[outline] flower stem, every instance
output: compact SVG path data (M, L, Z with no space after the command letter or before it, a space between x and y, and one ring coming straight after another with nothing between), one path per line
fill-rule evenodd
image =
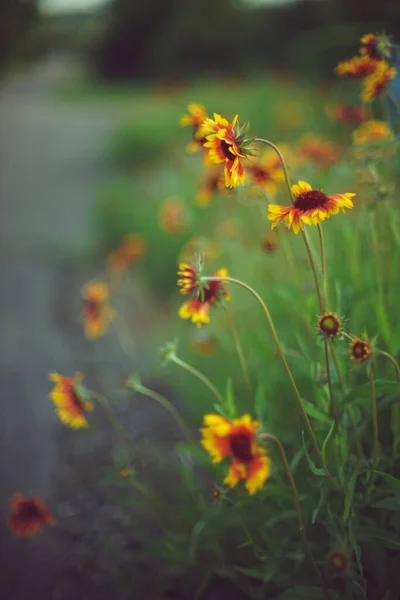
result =
M371 386L371 405L372 415L373 437L372 464L372 467L375 468L377 464L378 457L379 451L379 434L378 425L377 402L375 384L373 373L371 367L369 367L368 370Z
M225 405L224 398L208 378L202 373L184 361L180 359L175 355L171 355L170 360L180 366L184 369L189 372L203 382L212 392L215 396L219 403L223 406ZM216 278L217 280L226 281L228 278Z
M377 353L387 357L394 364L396 371L397 376L400 380L400 368L397 362L393 356L386 352L381 350L377 350Z
M256 558L260 559L262 557L264 561L267 557L265 553L258 545L254 540L244 519L237 505L231 498L225 497L226 500L236 509L236 513L239 519L244 533L247 539L252 546L255 554Z
M297 487L290 468L285 451L279 439L273 435L268 433L266 433L259 436L266 441L274 443L278 450L288 478L292 492L294 504L296 509L299 531L302 537L305 548L311 564L320 582L324 592L325 598L328 600L330 599L330 595L324 580L312 553L305 529Z
M321 312L323 312L323 306L324 306L322 297L315 262L312 253L307 234L304 230L302 232L303 238L306 248L310 264L313 274L314 281L317 295L320 309Z
M261 138L255 138L254 142L259 142L264 144L272 148L278 156L281 163L284 174L286 185L287 185L292 204L294 204L294 200L293 195L291 189L291 184L286 163L284 159L282 154L277 146L268 140Z
M320 449L311 425L302 403L300 395L286 359L271 316L269 311L266 305L258 293L251 287L240 280L229 277L210 277L204 276L201 281L220 281L233 283L242 287L251 293L257 300L261 306L266 317L270 331L274 340L278 354L283 364L294 393L296 401L312 441L315 451L327 477L329 477L337 488L336 482L333 479L322 457Z
M192 435L189 429L185 423L177 410L170 401L160 394L142 385L135 384L134 389L135 391L156 401L167 410L175 421L178 427L183 435L191 445L198 446Z
M327 307L328 300L327 295L327 287L326 264L326 260L324 240L322 228L320 224L317 225L318 230L320 243L321 259L322 280L323 282L323 296L322 294L323 310L325 311Z
M340 419L339 414L336 403L334 397L332 383L330 364L329 355L328 345L328 341L326 338L324 341L324 350L327 376L329 392L329 398L330 402L329 407L329 411L331 416L335 421L337 428Z
M233 316L229 308L224 304L223 304L227 317L228 322L231 329L235 344L238 355L239 360L245 381L250 392L252 395L253 391L248 371L246 362L237 329L234 320Z

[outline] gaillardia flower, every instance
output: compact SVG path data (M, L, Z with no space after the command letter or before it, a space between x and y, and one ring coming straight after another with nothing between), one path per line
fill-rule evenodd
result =
M292 185L292 192L295 198L294 204L289 207L277 205L269 205L268 208L271 213L268 217L269 221L273 221L272 230L283 218L288 230L291 226L296 235L303 227L303 223L307 225L318 225L331 216L337 214L341 209L344 213L346 208L350 209L354 207L351 198L356 195L354 193L334 194L328 197L321 190L313 190L310 184L300 180L297 185Z
M184 204L183 199L179 197L170 197L165 200L160 208L159 217L159 223L160 227L164 233L171 236L180 235L185 231L187 223L187 217Z
M88 423L84 413L93 411L93 403L91 402L89 393L80 383L83 378L82 373L77 373L72 377L66 377L56 373L51 373L48 378L56 384L49 396L56 406L56 411L61 421L71 428L75 429L88 428Z
M204 135L202 126L207 116L205 108L199 104L193 103L188 105L188 114L182 115L180 119L180 124L183 126L192 126L192 141L187 146L187 152L193 152L202 149L206 140Z
M377 61L375 70L365 79L363 85L363 91L361 95L361 98L364 103L369 103L375 100L377 96L381 94L387 87L392 79L394 79L397 73L396 68L389 65L387 61Z
M387 140L391 140L394 138L394 134L385 121L375 120L368 120L353 132L353 140L355 144L364 145Z
M229 295L224 285L224 281L208 281L199 285L198 276L193 267L181 264L179 274L181 278L178 282L182 294L194 293L194 298L182 305L179 310L179 316L183 319L191 319L193 323L199 327L203 324L208 324L210 319L209 315L210 307L215 305L223 299L229 300ZM213 277L228 277L228 273L226 269L222 268L214 273Z
M385 58L390 58L391 54L391 50L392 46L390 37L382 33L377 35L371 33L363 35L360 41L362 45L360 49L360 53L367 56L372 59L378 61Z
M241 479L245 479L245 488L251 495L261 489L268 478L271 470L271 460L267 455L264 447L257 444L256 432L260 425L259 421L252 421L250 416L246 414L241 418L230 421L221 415L209 414L204 417L204 428L200 429L202 436L201 444L211 456L215 464L230 456L231 462L228 473L223 483L233 489Z
M305 160L321 167L328 167L337 162L340 156L341 150L337 144L313 134L305 134L303 137L297 150L297 154L300 160Z
M109 295L109 289L106 284L98 281L90 281L83 286L82 290L82 294L84 301L83 308L81 313L84 323L85 335L90 339L94 339L104 334L109 324L112 320L114 316L114 311L107 302Z
M140 234L134 234L132 233L124 237L119 247L110 253L107 259L107 267L111 274L120 273L124 271L133 263L140 259L145 253L147 249L147 243L144 237Z
M229 188L237 187L239 182L244 185L245 174L242 161L252 154L252 150L249 146L253 140L249 139L245 139L244 135L246 127L240 129L238 125L238 115L236 115L231 123L216 113L214 113L214 120L210 119L206 119L203 127L207 141L204 146L209 149L209 160L217 164L224 163L225 185Z
M328 564L332 567L337 571L344 573L349 569L351 563L351 559L349 555L342 551L333 551L328 557Z
M8 520L9 526L14 534L20 536L29 537L34 536L42 532L43 528L47 525L53 525L55 521L44 502L41 498L31 498L20 494L16 494L11 497L10 503L11 515Z
M376 70L378 61L372 59L367 55L360 56L356 56L348 60L340 62L336 67L334 71L336 75L340 76L344 76L354 78L362 78L373 73Z
M354 362L364 363L372 357L373 351L370 343L366 340L358 338L353 338L350 343L349 348L349 353L351 360L356 361Z
M354 106L348 105L341 103L336 104L328 104L326 107L326 113L328 117L332 120L345 124L358 125L364 121L368 118L368 113L365 107L361 106Z
M246 171L254 184L265 191L267 195L274 196L279 189L280 185L284 179L284 174L279 157L273 149L268 148L254 161L247 166Z
M333 312L327 312L319 317L317 326L318 334L326 339L338 337L341 333L342 326L341 321Z
M207 169L206 176L198 189L196 197L196 202L198 206L205 207L209 205L217 194L222 193L228 194L230 190L225 187L225 179L224 172L221 165L213 165L214 168Z

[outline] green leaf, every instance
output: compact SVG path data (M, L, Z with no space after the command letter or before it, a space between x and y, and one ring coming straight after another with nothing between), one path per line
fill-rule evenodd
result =
M353 528L353 520L350 520L348 524L348 538L355 555L358 568L360 572L361 576L363 576L363 566L361 556L361 551L356 539Z
M320 408L314 404L306 400L302 399L302 403L305 411L307 415L320 421L330 423L330 417Z
M312 524L314 525L319 512L325 502L326 498L327 498L328 486L325 482L323 482L320 489L320 497L319 502L315 510L313 511L312 516Z
M400 511L400 501L398 497L394 496L390 497L384 498L378 501L371 505L375 508L379 508L383 510L387 510Z
M335 428L335 421L332 421L332 423L328 433L324 441L321 449L321 453L324 463L326 462L326 453L327 445L330 439Z
M226 407L229 419L230 418L231 419L235 418L236 414L236 409L234 396L232 379L228 378L227 380L225 397L226 399Z
M400 480L386 473L375 470L373 472L380 476L384 478L389 486L396 495L400 496Z
M352 506L355 489L356 482L359 475L359 471L354 471L350 479L345 491L346 495L345 496L345 504L343 516L344 521L348 520L350 515L350 511Z
M350 403L362 401L364 399L369 399L371 395L371 386L370 382L367 382L355 388L345 395L345 404ZM399 383L391 380L386 380L376 379L375 384L376 393L378 398L384 395L395 395L399 393Z
M253 578L265 583L271 580L275 575L277 571L277 565L271 562L266 564L260 567L244 567L233 565L234 569L239 573L246 575L248 577Z
M325 476L325 473L323 469L317 468L315 464L310 457L307 450L304 437L304 431L302 431L302 442L305 454L310 468L313 473L318 476Z
M207 524L207 520L199 520L194 526L191 533L189 550L188 554L192 562L195 563L196 559L196 555L198 542L200 535L204 529Z

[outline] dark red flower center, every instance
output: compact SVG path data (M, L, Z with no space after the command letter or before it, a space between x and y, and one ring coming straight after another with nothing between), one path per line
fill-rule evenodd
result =
M353 344L352 350L353 356L357 359L366 358L369 354L369 348L368 344L362 341L358 341Z
M304 211L313 209L323 207L328 198L323 192L316 190L309 190L311 191L302 192L296 199L294 205L297 208Z
M347 568L349 561L347 555L344 554L340 552L335 552L331 554L330 558L330 562L334 568L341 571L345 571Z
M262 168L255 165L251 167L251 173L252 175L254 180L258 182L263 183L270 180L271 178L271 174L266 170Z
M320 321L320 330L328 335L335 336L338 334L340 327L340 322L335 316L331 315L327 315L322 317Z
M234 160L235 157L229 149L230 149L232 145L227 143L225 140L221 140L220 142L220 146L223 153L226 159L230 160Z
M18 518L24 521L38 520L42 518L42 513L41 511L35 502L30 500L25 501L21 502L18 508Z
M97 320L100 316L100 306L98 302L96 300L92 299L87 299L85 302L85 311L88 319L91 320Z
M250 435L245 433L237 433L230 436L230 449L233 456L239 460L245 463L249 463L253 460L252 447L252 441Z

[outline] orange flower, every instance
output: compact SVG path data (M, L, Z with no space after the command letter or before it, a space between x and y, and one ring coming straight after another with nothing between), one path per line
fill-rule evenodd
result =
M225 180L224 173L221 166L214 166L206 175L205 179L198 189L196 197L196 202L198 206L205 207L209 205L217 194L222 192L226 194L228 191L225 185Z
M90 339L94 339L104 334L109 324L112 320L114 316L114 311L107 303L109 296L109 287L104 283L96 281L92 281L85 284L82 289L82 295L84 299L84 305L81 314L84 321L85 335Z
M190 301L184 303L180 308L178 314L183 319L191 319L193 323L199 327L203 324L209 324L209 311L211 306L217 304L223 298L229 301L229 295L224 286L224 282L220 281L209 281L205 286L200 289L193 283L195 279L191 270L191 275L186 278L187 284L184 277L180 281L185 282L184 285L180 284L182 288L181 292L185 294L193 292L197 295ZM228 277L228 271L222 268L214 273L214 277ZM180 276L183 270L182 267L187 267L188 270L193 268L181 264Z
M114 274L123 272L126 269L133 263L140 259L145 253L147 249L147 243L144 237L139 234L130 234L124 237L119 247L110 254L107 260L107 267L110 272Z
M391 140L394 138L394 134L385 121L373 120L368 120L353 132L353 140L356 145L364 145L387 140Z
M390 37L384 34L380 34L376 35L371 33L362 36L361 41L362 47L361 45L360 51L362 55L367 55L371 59L376 60L380 60L384 58L390 58L392 45Z
M190 294L196 294L201 288L201 272L200 266L188 265L183 263L179 265L179 269L178 274L180 277L177 282L179 288L181 288L180 291L183 295Z
M49 396L56 406L56 411L61 421L71 428L76 429L87 428L88 424L84 412L89 412L93 411L93 403L91 402L89 393L80 383L83 378L82 374L78 372L72 377L66 377L54 372L49 374L49 380L56 384L51 392Z
M341 123L353 125L357 125L364 121L368 118L368 113L366 109L362 106L352 106L341 103L331 105L326 105L326 113L329 118L333 120Z
M297 151L300 158L318 165L322 167L327 167L337 162L340 156L340 147L336 144L313 134L305 134L303 137Z
M192 103L188 105L188 114L181 115L180 122L182 126L192 126L192 141L187 146L187 152L194 152L203 148L204 142L206 141L201 127L207 117L205 107L199 104Z
M363 55L361 56L355 56L348 60L340 62L336 67L334 71L336 75L341 76L345 76L353 78L361 78L371 74L375 71L377 67L378 61L372 59L367 55Z
M44 502L41 498L31 498L20 494L16 494L11 497L10 503L11 515L9 518L8 523L13 533L20 536L29 537L34 536L42 532L45 525L54 525L55 521Z
M392 67L385 61L378 61L376 64L376 69L372 72L373 73L364 79L364 87L361 98L364 103L369 103L371 102L386 89L391 80L396 76L397 72L396 68Z
M186 227L186 218L184 204L182 199L178 197L170 197L165 200L160 209L159 220L160 227L165 234L173 236L175 235L179 235L185 231Z
M256 437L256 431L261 424L257 421L252 421L249 415L230 421L221 415L209 414L204 417L204 428L200 429L202 436L201 443L210 455L215 463L220 462L229 455L231 462L228 474L223 483L232 488L236 486L240 479L245 479L245 489L252 495L261 489L271 473L271 460L267 455L264 447L257 444Z
M224 163L225 182L225 186L229 188L237 187L239 182L244 186L245 172L241 161L252 154L249 145L252 141L244 139L243 130L238 127L238 115L236 115L231 123L216 113L214 113L214 120L207 118L203 126L207 141L204 146L209 149L209 160L217 164Z
M313 190L310 184L300 180L297 185L292 185L292 192L295 198L294 205L289 207L277 205L269 205L268 208L272 214L268 215L268 219L273 221L272 230L283 218L288 230L292 225L295 235L303 228L303 223L310 225L318 225L331 216L337 214L341 208L344 213L346 208L352 209L353 205L351 198L356 195L352 193L338 194L334 194L328 197L321 190Z
M276 194L279 189L281 182L284 181L284 174L280 160L276 153L273 149L268 148L261 153L257 160L252 162L246 169L246 171L254 184L265 191L268 195L273 196Z

